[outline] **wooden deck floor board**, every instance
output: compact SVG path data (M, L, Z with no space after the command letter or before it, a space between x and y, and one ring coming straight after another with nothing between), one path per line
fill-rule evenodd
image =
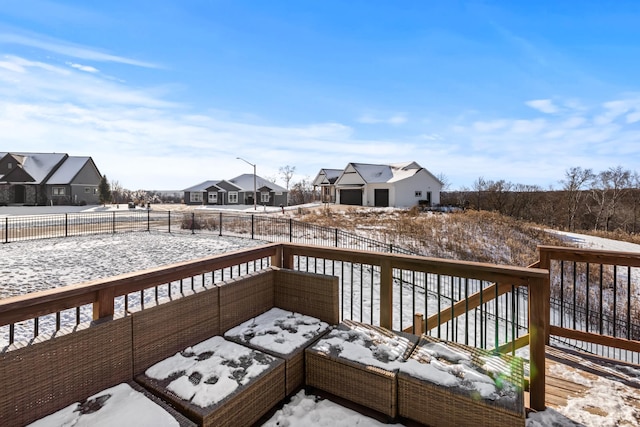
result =
M627 403L640 411L640 366L629 364L550 346L546 350L546 406L556 409L567 405L567 399L585 397L589 392L590 384L602 378L620 383L626 387L628 395L625 399ZM604 411L595 404L585 407L586 410L594 414L605 415Z

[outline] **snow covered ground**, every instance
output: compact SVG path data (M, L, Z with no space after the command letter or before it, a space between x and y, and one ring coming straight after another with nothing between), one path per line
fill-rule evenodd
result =
M606 250L628 252L640 252L640 245L632 243L581 234L548 229L544 231L556 234L563 237L565 239L580 248L599 249Z
M176 235L164 233L131 233L110 235L18 242L6 244L0 247L0 298L76 283L181 261L239 249L262 243L248 239L221 237L206 235ZM527 421L528 427L549 426L572 426L576 425L597 426L638 425L640 414L624 403L626 399L635 398L629 387L604 377L590 383L590 393L587 399L571 399L566 407L534 414ZM317 397L302 393L293 397L292 402L276 413L266 425L294 426L353 425L376 425L376 421ZM598 248L640 252L640 246L585 236L566 234L574 240L582 239L581 245ZM586 409L595 402L602 402L602 407L608 408L607 416L595 415Z

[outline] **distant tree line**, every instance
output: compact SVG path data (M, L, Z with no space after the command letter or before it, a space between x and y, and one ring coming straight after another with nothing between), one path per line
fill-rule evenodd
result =
M143 190L130 190L125 188L117 181L111 181L109 185L110 189L110 202L114 204L126 204L131 202L137 205L144 205L148 203L181 203L183 195L182 191L173 192L169 191Z
M467 209L494 211L516 218L570 231L581 230L622 231L634 234L640 232L640 174L618 166L599 172L579 167L573 167L567 170L563 179L559 181L563 188L557 190L551 189L546 190L536 185L515 184L504 180L495 181L478 178L473 184L472 188L464 188L458 191L443 192L441 196L441 204L455 206Z

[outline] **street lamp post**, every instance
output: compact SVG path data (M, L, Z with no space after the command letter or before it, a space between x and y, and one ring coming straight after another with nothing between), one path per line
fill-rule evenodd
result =
M254 193L254 198L253 196L254 202L254 210L257 210L257 197L256 176L256 164L251 163L248 161L240 157L237 157L237 159L241 160L250 165L253 167L253 173Z

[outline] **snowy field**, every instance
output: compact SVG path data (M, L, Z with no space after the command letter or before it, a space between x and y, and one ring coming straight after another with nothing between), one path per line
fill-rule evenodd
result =
M3 245L0 249L0 298L91 280L236 250L261 244L262 242L248 239L200 235L178 235L163 233L130 233L123 234L18 242ZM528 427L549 426L598 426L639 425L640 415L626 404L625 400L635 398L628 386L601 377L596 381L591 381L589 398L571 400L566 407L533 415L527 422ZM293 398L291 403L279 411L266 425L293 426L354 425L377 425L375 421L327 401L300 393ZM577 235L568 235L581 246L608 249L607 243L617 250L640 252L640 246ZM601 402L608 412L606 416L592 414L588 409L594 402Z
M47 239L8 243L0 246L0 298L8 297L112 276L233 251L263 244L266 242L241 238L199 234L189 235L179 234L138 232L131 233Z

